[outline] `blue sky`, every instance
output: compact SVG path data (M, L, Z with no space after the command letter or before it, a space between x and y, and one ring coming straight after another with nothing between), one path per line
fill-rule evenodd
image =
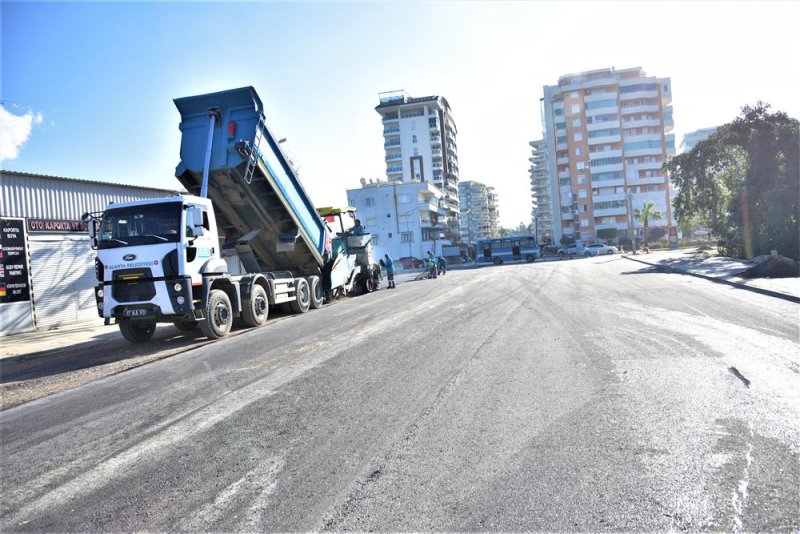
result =
M460 176L498 187L502 225L511 226L530 219L529 141L542 136L538 104L543 85L555 84L562 74L596 68L641 66L651 75L672 78L676 141L686 132L731 121L742 106L761 99L797 118L800 114L800 78L795 60L799 44L800 4L795 2L759 3L602 2L456 3L115 3L2 3L2 95L5 111L28 121L29 135L12 158L5 152L4 169L105 181L172 188L180 138L173 98L253 84L265 104L268 123L300 168L303 183L317 205L344 204L345 189L358 187L359 178L384 177L382 125L374 109L381 91L404 89L414 96L441 94L451 103L459 131ZM4 143L11 139L4 125Z

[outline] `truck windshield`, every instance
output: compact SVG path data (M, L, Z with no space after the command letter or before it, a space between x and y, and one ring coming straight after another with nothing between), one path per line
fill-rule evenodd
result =
M162 203L106 210L103 216L100 227L98 248L103 249L134 245L139 245L168 242L178 242L180 238L180 227L182 203L178 202Z

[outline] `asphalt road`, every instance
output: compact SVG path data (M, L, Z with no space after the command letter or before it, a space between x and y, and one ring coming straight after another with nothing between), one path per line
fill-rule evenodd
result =
M446 531L661 531L665 530L800 531L800 308L795 304L690 277L661 273L618 257L452 271L440 279L401 284L395 289L345 301L1 412L2 437L1 531L307 531L311 530Z

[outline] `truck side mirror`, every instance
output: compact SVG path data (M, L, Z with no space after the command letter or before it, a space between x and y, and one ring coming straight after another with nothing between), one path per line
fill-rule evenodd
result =
M187 237L200 237L205 233L205 229L203 225L203 210L198 206L191 206L187 213Z

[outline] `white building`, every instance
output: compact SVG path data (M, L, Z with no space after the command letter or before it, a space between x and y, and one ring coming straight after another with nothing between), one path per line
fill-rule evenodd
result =
M371 234L376 259L388 252L393 259L404 257L424 258L429 249L439 255L443 246L451 245L451 241L445 238L447 215L445 195L439 189L429 182L388 182L368 183L362 179L362 187L358 189L348 189L347 194L349 204L357 209L357 215L367 231Z
M456 140L457 130L450 107L446 99L440 96L429 96L413 98L401 90L379 93L380 104L374 109L382 116L386 167L386 176L389 182L410 183L414 181L432 183L443 192L445 200L444 206L450 225L449 230L454 237L458 235L459 200L458 193L459 172Z
M680 148L681 153L689 151L700 142L706 139L717 132L717 127L712 127L710 128L705 128L690 132L684 135Z

